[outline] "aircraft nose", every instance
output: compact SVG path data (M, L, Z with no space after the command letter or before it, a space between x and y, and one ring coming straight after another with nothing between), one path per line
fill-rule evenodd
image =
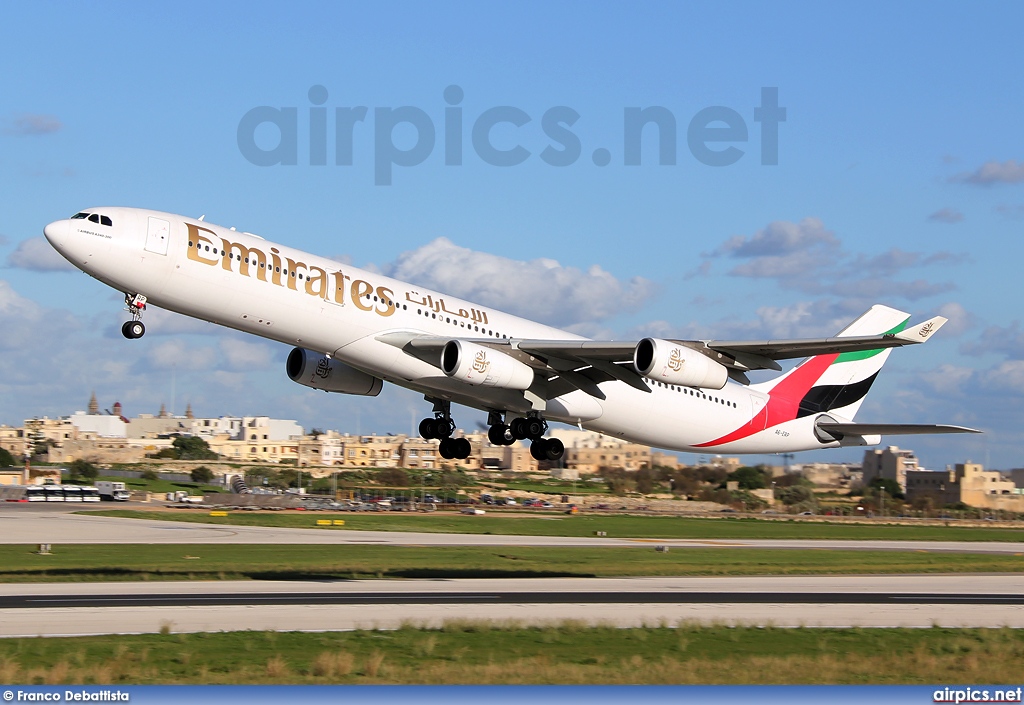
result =
M59 250L65 240L68 230L68 220L61 220L50 223L44 227L44 235L53 247Z

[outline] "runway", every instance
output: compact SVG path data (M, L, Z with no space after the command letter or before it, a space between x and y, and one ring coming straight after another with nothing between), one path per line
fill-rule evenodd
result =
M0 585L0 636L44 636L126 633L254 630L319 631L402 627L403 623L439 627L450 620L476 620L527 625L559 623L566 620L619 627L689 623L800 627L1024 627L1024 591L1018 576L941 575L937 576L815 576L732 578L499 579L305 582L248 582L37 584Z
M1012 554L1024 554L1024 542L894 541L751 539L657 539L602 537L575 537L370 531L206 525L180 522L98 516L20 505L13 509L9 505L0 512L0 543L9 544L300 544L361 544L439 546L467 546L650 547L656 544L679 548L707 548L814 549L912 551Z
M0 637L252 630L311 631L397 628L405 624L439 627L452 619L533 625L572 621L621 627L687 623L799 627L1024 627L1024 579L1015 575L858 576L487 579L373 581L259 581L0 584ZM649 548L656 544L684 550L688 548L834 549L1024 554L1024 543L742 539L636 539L604 537L513 536L224 526L71 514L68 510L22 506L0 510L0 541L7 544L267 544L294 545L363 544L418 546L605 546Z

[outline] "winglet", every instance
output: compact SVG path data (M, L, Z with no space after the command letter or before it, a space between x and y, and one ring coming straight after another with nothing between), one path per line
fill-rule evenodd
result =
M947 318L940 316L936 316L916 326L904 330L894 335L895 338L911 343L922 343L926 341L947 322Z

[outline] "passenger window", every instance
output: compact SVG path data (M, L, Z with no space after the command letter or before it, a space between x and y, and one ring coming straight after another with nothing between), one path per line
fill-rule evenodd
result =
M97 214L90 214L88 218L89 221L94 223L98 223L100 222L99 217Z
M100 223L103 225L108 226L112 226L112 219L106 216L100 216Z

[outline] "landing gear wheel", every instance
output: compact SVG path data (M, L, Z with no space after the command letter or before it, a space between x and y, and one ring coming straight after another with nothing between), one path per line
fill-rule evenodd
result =
M557 438L550 438L545 441L545 452L547 460L552 461L557 461L564 455L564 444Z
M508 426L502 423L493 425L488 429L488 438L492 445L499 446L505 446L513 444L516 440L512 435Z
M452 445L456 443L456 439L444 438L440 440L439 448L439 452L443 459L455 459L455 449Z
M122 333L125 338L132 339L141 338L145 332L145 325L140 321L128 321L122 327Z
M524 427L525 419L521 417L517 417L510 422L509 426L510 432L514 440L524 440L528 437Z
M465 438L459 438L457 439L451 439L451 446L454 451L454 458L463 460L468 458L472 451L472 446L469 440Z
M546 447L547 443L545 439L540 439L532 442L530 449L531 456L538 461L543 461L547 460Z
M526 437L532 440L540 440L547 429L547 426L543 419L535 417L531 417L523 420L522 427Z
M419 434L425 439L432 439L437 437L435 419L431 418L424 418L419 425Z
M561 458L564 452L564 445L559 439L555 438L546 439L541 438L533 441L530 448L531 456L539 461L555 461Z

